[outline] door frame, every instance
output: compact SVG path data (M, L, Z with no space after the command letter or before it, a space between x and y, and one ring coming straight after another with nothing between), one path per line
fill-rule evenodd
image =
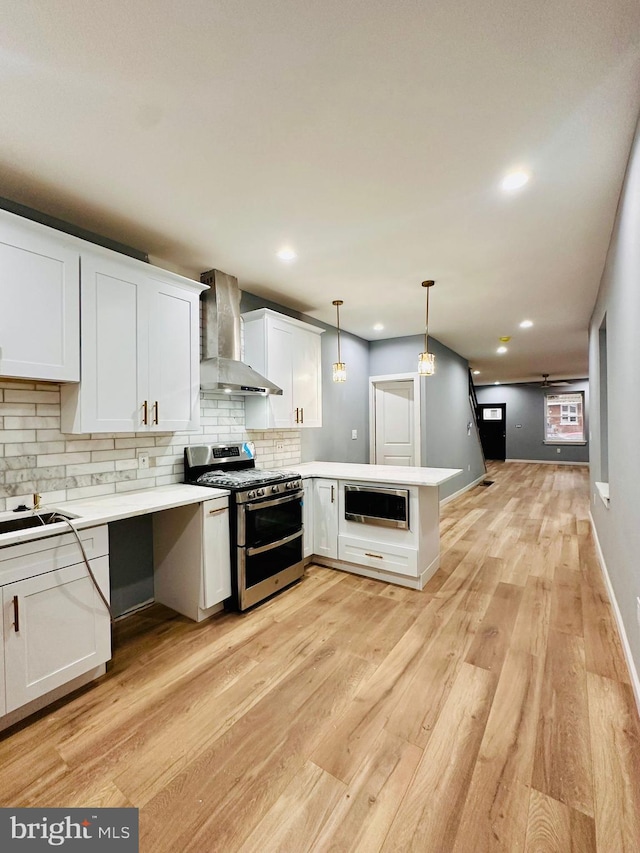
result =
M369 460L370 464L375 464L375 448L376 432L375 409L375 398L376 386L385 382L400 381L413 381L413 436L415 467L421 467L421 388L420 375L416 373L400 373L398 374L378 375L369 377Z

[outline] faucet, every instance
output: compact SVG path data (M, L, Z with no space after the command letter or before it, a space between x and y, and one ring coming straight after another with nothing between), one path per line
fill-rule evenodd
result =
M41 495L37 492L33 494L33 510L36 511L40 509Z

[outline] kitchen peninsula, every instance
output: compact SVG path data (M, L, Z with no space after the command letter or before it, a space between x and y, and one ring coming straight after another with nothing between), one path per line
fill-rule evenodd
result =
M439 485L462 473L462 469L452 469L325 462L310 462L295 466L305 482L304 515L305 537L305 557L307 561L420 590L439 567Z

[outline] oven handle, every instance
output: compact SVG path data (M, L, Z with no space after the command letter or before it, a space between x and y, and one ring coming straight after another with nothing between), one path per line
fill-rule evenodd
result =
M258 547L251 547L246 549L246 555L250 557L276 548L286 544L298 538L302 537L303 533L303 529L294 533L277 541Z
M245 503L244 507L247 512L254 511L279 505L296 500L300 500L303 494L302 490L298 490L281 497L270 500L263 500L252 503Z

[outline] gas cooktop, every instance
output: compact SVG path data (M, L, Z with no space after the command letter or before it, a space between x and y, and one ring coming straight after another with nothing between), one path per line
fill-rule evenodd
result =
M296 472L284 470L269 470L254 468L249 468L242 470L234 471L217 469L201 474L195 481L197 485L233 488L247 488L257 485L268 484L299 477Z

